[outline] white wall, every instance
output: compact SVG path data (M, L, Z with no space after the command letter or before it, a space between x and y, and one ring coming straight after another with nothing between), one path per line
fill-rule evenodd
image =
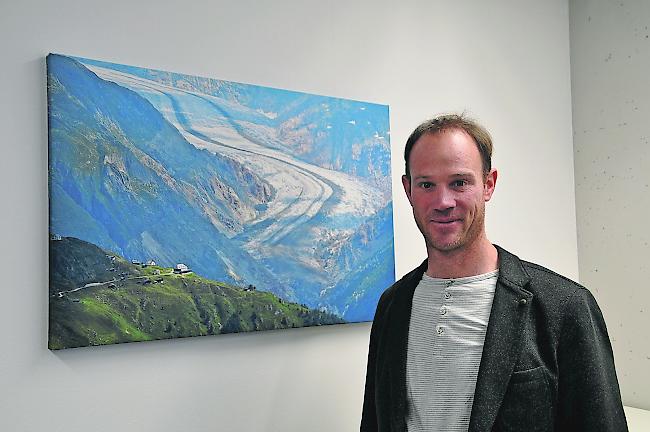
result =
M579 263L581 282L592 289L604 313L612 342L624 404L650 410L650 341L648 337L650 306L649 278L650 236L650 84L650 3L645 0L623 0L612 2L571 0L571 58L573 101L573 111Z
M1 180L3 195L1 217L3 278L0 307L0 430L21 431L203 431L357 431L362 399L369 324L251 334L221 336L49 352L46 348L47 282L47 145L44 57L49 51L211 77L381 103L390 104L394 167L397 272L402 275L424 258L424 248L401 189L402 146L409 132L421 121L438 112L464 109L481 120L493 133L496 144L495 165L501 169L496 194L487 212L491 240L576 279L578 274L573 180L568 11L567 0L419 1L362 0L357 2L309 0L265 2L248 0L175 2L115 0L111 2L23 0L0 5L0 80Z

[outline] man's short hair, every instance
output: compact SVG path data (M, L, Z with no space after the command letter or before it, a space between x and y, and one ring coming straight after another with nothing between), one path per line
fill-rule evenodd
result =
M417 127L412 133L407 140L404 153L405 163L405 171L406 175L410 180L410 174L409 157L413 147L420 137L426 134L435 134L446 131L453 130L462 130L472 137L476 144L482 160L483 173L487 176L491 169L491 160L493 148L492 139L488 131L473 119L467 117L463 114L444 114L424 122Z

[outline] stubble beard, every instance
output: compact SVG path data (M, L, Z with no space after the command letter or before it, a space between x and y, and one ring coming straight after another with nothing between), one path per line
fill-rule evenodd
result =
M479 239L484 230L485 210L484 204L478 208L469 228L465 231L460 231L455 239L446 242L442 242L435 239L421 222L417 220L417 224L424 237L426 245L428 250L432 250L446 254L454 252L458 252L468 248ZM467 220L463 219L464 223ZM428 219L425 223L428 224Z

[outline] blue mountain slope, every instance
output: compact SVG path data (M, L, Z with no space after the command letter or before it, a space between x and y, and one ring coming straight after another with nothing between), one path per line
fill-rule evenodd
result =
M183 262L202 274L213 279L255 284L261 289L266 287L282 293L282 288L274 276L233 244L226 235L240 230L242 213L253 211L255 207L272 199L273 191L253 173L234 162L197 149L185 141L175 128L169 124L151 104L135 93L112 83L104 81L75 61L64 56L50 55L48 59L48 81L50 164L50 230L61 235L77 237L114 251L130 259L143 260L153 258L167 266Z
M394 252L393 237L384 234L392 231L393 220L391 203L363 223L347 241L333 253L324 248L321 253L323 258L328 262L327 267L331 268L332 273L340 275L333 288L324 292L320 301L320 306L343 317L349 321L362 321L372 319L378 299L383 291L395 281Z

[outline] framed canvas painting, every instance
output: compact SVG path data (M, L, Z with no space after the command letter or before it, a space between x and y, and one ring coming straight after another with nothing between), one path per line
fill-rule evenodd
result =
M47 62L49 165L49 348L54 349L182 337L355 322L372 320L378 297L395 279L394 261L388 106L123 65L50 53Z

